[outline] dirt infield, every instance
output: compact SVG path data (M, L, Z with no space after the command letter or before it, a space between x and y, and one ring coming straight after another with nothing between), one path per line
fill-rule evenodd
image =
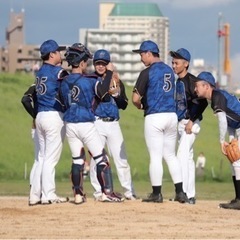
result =
M0 238L3 239L70 239L198 239L240 239L240 211L220 209L218 207L219 201L198 201L196 205L182 204L165 200L162 204L154 203L142 203L141 200L131 201L126 201L122 203L106 203L96 202L92 199L88 199L87 202L81 205L75 205L71 202L62 204L42 205L31 207L27 205L28 201L27 197L0 197Z

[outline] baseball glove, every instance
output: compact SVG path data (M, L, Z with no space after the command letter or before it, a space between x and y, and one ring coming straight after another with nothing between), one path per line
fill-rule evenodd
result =
M120 94L120 81L118 73L114 71L112 77L109 88L109 94L113 95L111 96L116 96Z
M230 144L226 146L225 149L227 155L226 155L229 161L232 163L240 159L240 152L238 144L238 140L236 139L234 139L229 143Z

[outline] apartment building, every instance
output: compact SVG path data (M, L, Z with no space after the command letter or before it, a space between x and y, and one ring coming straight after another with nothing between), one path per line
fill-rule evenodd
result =
M12 73L24 71L28 72L32 71L32 68L40 61L39 50L39 46L35 45L25 45L24 24L24 18L25 14L23 9L20 13L15 13L12 9L10 12L10 19L8 27L6 29L6 45L0 48L0 72L8 72Z
M120 75L122 80L133 85L137 78L139 73L144 67L140 60L139 55L132 53L132 49L137 49L143 40L150 39L158 44L160 52L161 59L166 62L168 61L169 41L169 22L168 18L163 16L157 4L155 3L131 3L115 2L117 3L109 2L102 2L99 6L99 29L80 29L79 34L80 43L81 42L85 43L90 50L94 52L98 49L103 48L109 50L113 61Z
M155 41L158 45L160 50L160 54L163 61L167 62L169 46L169 22L168 18L163 16L157 4L155 3L128 3L124 1L116 2L100 2L99 7L99 29L80 29L79 34L79 41L83 43L93 52L100 48L104 48L110 51L114 64L119 72L122 80L127 82L132 85L137 78L139 73L144 67L140 60L139 55L132 53L132 49L138 48L142 41L148 39ZM25 23L25 13L23 9L19 14L11 10L9 23L6 29L6 45L0 47L0 72L8 72L12 73L24 71L29 73L36 66L40 66L41 62L39 52L39 43L35 45L29 45L25 43L25 33L24 29ZM62 65L67 68L66 61Z

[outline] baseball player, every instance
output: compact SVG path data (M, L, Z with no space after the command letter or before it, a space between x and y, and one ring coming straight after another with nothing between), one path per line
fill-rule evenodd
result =
M228 145L226 138L228 132L230 142L235 136L238 140L238 144L240 145L240 103L238 98L224 90L216 89L215 77L209 72L202 72L197 76L195 88L196 92L199 97L203 97L211 101L211 107L214 113L218 117L219 133L219 139L222 153L226 156L225 146ZM226 209L235 209L240 210L240 159L231 164L232 170L232 178L235 191L235 198L228 203L223 203L218 206Z
M35 120L37 112L36 96L35 85L36 84L32 84L29 88L24 94L24 95L21 100L22 103L26 111L30 114L33 119L32 127L31 130L31 134L34 144L34 152L35 158L34 156L34 161L30 174L30 188L32 184L32 181L37 164L38 160L39 148L39 143L37 133L36 131Z
M124 190L124 195L127 200L134 200L136 199L133 188L132 183L130 167L128 163L125 148L124 141L121 129L119 123L119 109L125 110L128 104L128 100L125 92L125 88L122 82L118 79L116 79L117 83L117 87L113 85L108 94L104 97L104 101L98 101L98 104L96 105L95 114L96 118L95 125L100 135L102 142L108 146L109 151L113 158L116 168L119 181ZM95 70L95 74L103 79L109 76L108 72L107 67L110 61L110 55L108 51L104 49L99 49L101 50L96 51L93 58L93 62ZM94 196L96 200L101 200L101 187L97 179L96 172L96 165L95 161L91 158L90 171L91 183L95 190ZM114 74L118 74L115 71Z
M43 63L36 75L36 99L37 105L36 128L40 147L39 152L39 157L32 181L30 192L29 205L36 205L41 201L42 204L61 203L68 201L68 198L61 198L56 195L55 190L55 167L59 160L62 149L65 133L65 128L63 120L63 108L58 99L58 91L60 84L59 80L68 74L60 65L62 61L60 51L61 50L59 46L55 41L50 39L42 43L40 50L41 56Z
M101 187L102 195L102 201L107 202L119 202L124 201L122 197L113 192L112 174L107 154L98 132L94 124L95 118L93 110L93 102L96 95L102 100L108 92L111 78L105 81L101 81L95 76L90 76L84 75L85 71L86 71L88 59L92 59L92 55L86 47L80 43L76 43L67 49L65 56L68 63L72 68L72 73L61 83L61 97L66 107L66 111L64 115L64 120L66 123L66 134L72 155L72 163L71 176L73 187L75 202L77 204L83 203L86 199L83 190L83 177L85 154L84 149L84 145L87 147L90 154L96 163L97 178ZM112 64L108 64L107 67L109 76L111 77L113 68Z
M182 169L183 185L183 189L187 196L190 204L195 204L196 200L195 195L195 164L194 159L193 145L197 135L200 130L200 122L202 119L202 114L208 104L206 99L199 99L195 92L195 82L190 79L195 77L188 72L189 65L191 58L189 51L183 48L181 48L176 51L170 51L170 55L172 56L172 67L174 72L178 77L176 84L176 110L178 117L178 147L177 156L180 161Z
M139 109L143 109L145 118L144 127L144 131L145 139L150 156L150 164L149 169L152 188L152 193L146 198L141 201L146 202L163 202L163 198L161 193L163 172L162 159L164 158L168 166L173 182L174 182L176 194L175 199L181 203L185 203L188 200L182 189L182 179L181 166L175 154L176 141L177 137L177 119L174 96L175 84L174 74L171 68L160 60L159 55L159 50L157 44L152 41L148 40L140 44L140 49L134 50L132 51L140 54L142 63L147 67L140 74L134 87L132 97L133 104Z

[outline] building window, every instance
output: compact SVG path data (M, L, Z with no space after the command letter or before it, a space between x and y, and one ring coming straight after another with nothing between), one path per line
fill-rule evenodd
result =
M18 53L22 53L22 49L18 49Z

